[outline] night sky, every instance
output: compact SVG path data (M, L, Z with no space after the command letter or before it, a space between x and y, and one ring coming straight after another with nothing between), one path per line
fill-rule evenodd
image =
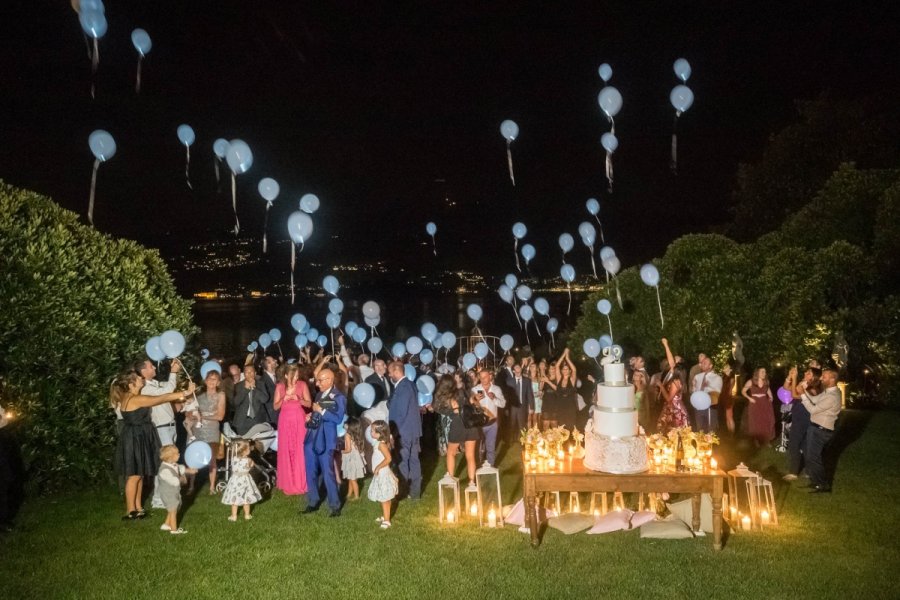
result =
M282 185L270 218L270 238L285 238L284 222L303 193L314 192L323 200L307 255L311 261L354 260L366 255L405 265L430 259L424 222L436 221L441 263L500 273L511 268L512 222L524 221L538 253L537 269L555 275L559 252L555 240L563 230L576 235L587 197L598 197L607 238L627 266L662 253L667 243L684 233L706 231L727 221L738 161L758 160L768 137L796 118L793 100L813 98L825 90L846 97L875 90L900 90L897 14L891 3L771 2L440 3L362 2L106 1L109 31L101 41L96 101L90 98L90 63L77 17L67 1L6 3L0 60L5 108L0 113L0 179L49 195L66 208L86 214L92 160L86 140L93 129L108 129L118 142L118 154L100 169L94 222L100 231L136 239L172 257L186 244L227 238L233 222L227 184L216 194L211 143L218 137L245 139L256 157L251 170L238 178L242 235L260 236L265 205L255 189L260 178L271 175ZM625 104L617 119L614 194L607 194L599 136L609 128L595 101L602 84L596 67L608 61ZM668 172L673 112L667 96L676 82L671 63L682 55L690 61L695 104L679 121L679 176ZM148 30L154 46L144 63L142 94L133 93L137 54L129 38L135 26ZM522 132L513 147L518 186L510 186L499 124L506 117L517 121ZM194 192L183 183L184 151L174 133L179 123L190 123L198 137L191 151ZM583 250L575 267L584 272L589 264Z

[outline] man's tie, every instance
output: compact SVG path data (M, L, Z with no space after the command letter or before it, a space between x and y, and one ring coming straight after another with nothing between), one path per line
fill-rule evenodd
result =
M248 406L247 417L252 419L255 416L253 406L253 394L254 390L250 389L248 392Z
M701 390L705 390L706 388L706 382L707 374L708 373L704 372L703 377L701 381L701 385L700 388Z

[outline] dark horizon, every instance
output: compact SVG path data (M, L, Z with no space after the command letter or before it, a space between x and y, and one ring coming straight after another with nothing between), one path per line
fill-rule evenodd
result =
M570 255L580 274L591 267L576 232L579 222L591 219L583 206L588 197L599 198L605 236L627 267L661 254L668 243L684 233L708 231L727 223L738 163L758 160L769 136L796 119L794 100L809 100L829 91L842 99L896 88L900 77L893 5L875 2L859 8L810 2L720 8L717 3L626 3L523 11L511 2L451 9L443 6L347 3L335 7L203 1L171 5L106 3L110 29L101 41L96 101L90 99L90 65L75 12L62 1L38 17L15 6L16 33L5 36L2 64L12 108L0 116L7 146L0 178L39 192L81 215L86 213L92 160L86 138L97 127L113 133L119 153L99 169L95 215L96 229L158 248L170 261L190 244L227 239L233 222L227 176L216 194L211 143L218 137L246 139L254 152L254 166L237 180L242 236L261 237L265 205L255 186L266 175L279 181L282 192L269 216L269 240L286 239L284 223L303 193L314 192L322 199L314 234L300 260L323 262L377 258L399 267L453 266L494 274L513 269L511 223L522 220L537 251L534 268L547 278L559 270L558 234L573 233L577 245ZM602 84L596 68L605 61L614 67L612 82L625 98L616 126L620 147L615 156L615 192L607 194L599 136L610 127L595 103ZM679 174L668 172L673 111L667 96L677 82L671 65L678 56L690 60L695 103L679 122ZM148 30L154 45L143 66L143 91L133 93L136 54L129 37L135 26ZM517 186L510 186L499 124L505 118L516 119L522 133L513 145ZM174 134L179 123L190 123L198 137L191 149L193 192L184 183L184 150ZM424 228L427 221L438 223L436 263Z

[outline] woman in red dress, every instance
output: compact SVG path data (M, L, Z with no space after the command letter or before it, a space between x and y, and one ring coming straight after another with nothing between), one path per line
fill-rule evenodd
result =
M312 405L311 398L307 384L299 378L299 371L296 364L288 364L280 381L276 386L274 405L275 411L280 411L278 421L277 480L277 487L287 495L305 494L307 490L304 450L307 414L304 408Z
M765 368L757 368L754 372L752 378L743 386L742 394L749 402L747 409L747 433L757 445L767 445L775 436L775 420L770 386Z

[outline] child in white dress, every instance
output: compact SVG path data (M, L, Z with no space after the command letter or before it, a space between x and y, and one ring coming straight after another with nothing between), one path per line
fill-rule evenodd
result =
M259 502L262 497L250 473L254 461L249 457L250 449L249 442L239 439L235 444L234 454L235 458L232 463L232 474L227 484L221 500L222 504L231 505L231 513L228 520L233 522L237 520L238 506L243 506L244 520L252 519L250 505Z
M360 452L363 442L363 438L360 421L356 418L349 418L345 428L344 442L342 454L341 472L344 479L348 480L348 487L347 500L359 500L359 485L357 480L362 479L365 474L365 461Z
M390 517L392 500L398 493L398 479L390 469L390 449L391 437L388 424L382 420L377 420L371 426L371 436L377 443L372 456L373 470L374 474L368 490L368 498L373 501L382 503L382 515L376 519L382 529L391 527Z
M159 496L167 512L165 522L159 527L163 531L167 531L173 534L184 534L188 532L177 525L177 516L181 503L181 486L185 481L185 475L189 473L194 474L198 471L178 464L180 453L175 445L166 445L161 448L160 453L161 462L158 473Z

